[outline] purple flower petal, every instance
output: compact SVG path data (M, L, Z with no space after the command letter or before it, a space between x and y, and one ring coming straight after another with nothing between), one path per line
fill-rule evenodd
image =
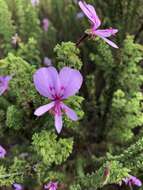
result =
M52 102L50 103L40 107L35 110L34 115L39 116L43 115L45 113L51 109L53 106L54 108L54 104L56 103Z
M134 182L135 185L140 187L141 185L142 187L142 182L138 179L136 177L136 180Z
M39 0L31 0L31 4L34 6L38 5L39 4Z
M45 32L47 32L49 27L49 20L46 18L44 18L42 22L43 24L43 28Z
M62 109L64 109L65 113L71 120L76 121L78 120L77 114L73 111L75 110L73 110L63 103L62 104Z
M119 31L116 29L103 29L105 30L100 29L102 30L97 30L95 31L95 35L101 36L104 37L111 37L109 36L114 35Z
M0 145L0 158L4 158L6 154L6 150Z
M58 134L61 132L63 123L62 120L62 115L60 114L55 114L55 126Z
M142 182L136 177L131 175L128 177L123 179L123 181L124 181L126 185L135 185L140 187L141 185L142 187Z
M73 96L80 88L82 84L83 80L82 76L78 70L73 69L66 67L65 67L60 71L59 76L61 84L61 85L65 90L64 89L63 99L65 99L70 96Z
M108 39L104 37L100 36L99 37L101 38L111 46L115 48L119 48L115 43Z
M92 23L93 25L94 23L94 27L97 28L101 25L101 22L98 16L97 15L97 14L93 6L89 4L86 4L86 2L79 1L79 5L82 10L84 13Z
M23 189L22 185L15 183L12 185L15 190L23 190Z
M44 189L51 190L57 190L58 184L57 182L51 182L53 181L49 182L48 184L44 185Z
M49 57L44 57L44 65L47 66L52 66L52 62L51 59L47 58Z
M54 67L50 67L46 68L43 67L38 70L37 71L34 75L33 80L34 78L34 83L37 90L41 95L50 98L48 99L53 99L53 96L56 94L58 94L59 86L60 86L59 81L58 73L57 71Z
M1 95L8 89L9 81L13 78L11 76L0 76L0 95Z

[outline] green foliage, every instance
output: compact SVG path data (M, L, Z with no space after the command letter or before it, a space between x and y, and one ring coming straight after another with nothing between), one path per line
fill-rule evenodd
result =
M79 120L83 118L84 114L84 111L82 109L82 105L84 98L80 96L75 96L73 97L68 98L70 99L65 100L66 104L68 105L73 109L74 109L79 119ZM75 123L73 123L70 119L65 116L65 119L66 127L71 127L75 130L78 130L78 125L79 125L77 122L75 127Z
M28 41L29 38L32 37L36 39L36 40L40 40L41 32L42 32L40 26L40 21L38 17L38 10L33 7L30 2L26 1L15 0L14 3L15 6L12 9L15 15L17 31L20 36L21 36L23 40Z
M98 67L98 63L100 68L101 69L107 71L105 72L110 71L111 68L115 67L114 64L114 58L111 50L107 44L102 40L98 38L93 39L95 40L95 43L97 43L97 50L95 55L95 53L91 53L90 55L91 61L93 61ZM106 65L105 63L106 61Z
M134 43L133 38L133 36L128 36L126 40L125 38L124 44L124 48L123 51L121 55L122 60L121 61L120 71L119 80L121 87L122 85L123 90L127 91L129 93L133 93L140 90L140 85L141 85L143 81L143 77L142 75L143 73L141 68L139 64L143 57L143 48L141 45Z
M41 47L42 49L41 54L44 56L46 56L54 58L54 54L53 50L57 43L57 31L53 25L54 24L49 21L49 26L48 31L43 31L42 36L41 43L42 47Z
M58 66L58 68L61 68L65 66L69 66L79 70L80 68L81 70L82 64L82 63L78 56L79 54L79 50L74 43L70 42L62 42L60 46L59 43L54 49L55 52L57 56Z
M33 139L32 145L33 143L34 148L39 156L41 157L43 162L48 166L49 166L54 163L57 165L61 164L62 162L66 161L72 151L73 145L73 139L69 138L70 139L63 138L59 138L61 139L57 140L57 135L54 133L43 131L41 133L35 134L34 135L32 139Z
M0 175L1 173L0 178L0 185L3 186L6 184L8 185L12 185L10 184L13 183L13 180L11 180L7 179L7 172L5 167L4 166L0 166ZM10 176L9 173L8 176Z
M123 143L127 142L133 138L134 136L133 129L143 124L142 102L143 98L142 93L139 92L139 90L143 80L142 73L142 71L140 67L139 62L143 57L143 51L142 46L138 45L139 44L134 44L133 39L132 37L128 37L125 41L125 45L124 46L122 60L119 67L119 71L120 71L117 78L118 87L116 87L121 89L118 89L114 92L112 101L111 110L109 118L109 127L113 126L109 133L109 139L118 142ZM118 128L118 132L117 134L117 130Z
M38 47L38 45L35 39L33 38L29 38L28 42L26 43L20 43L19 46L18 50L16 52L16 56L20 57L32 65L40 65L41 60L40 59L40 53Z
M6 124L9 128L16 129L20 129L23 125L23 114L21 110L16 108L13 104L12 106L9 106L7 110L6 120Z
M113 160L109 162L108 161L99 168L96 172L92 172L91 174L87 174L87 175L81 178L77 179L77 184L75 184L71 185L70 189L76 190L81 189L81 187L88 189L92 188L96 189L101 188L106 185L109 184L119 184L121 183L123 178L128 177L130 170L122 165L120 162L116 160Z
M35 103L33 102L37 101L37 93L34 87L34 85L32 81L32 76L35 71L35 67L31 65L22 59L22 58L14 56L13 54L9 54L9 56L5 59L2 61L5 62L5 65L2 72L6 75L11 75L13 79L11 80L10 85L11 93L13 93L16 98L17 103L22 105L26 107L27 103L33 101L31 102ZM16 90L17 87L20 90ZM28 99L28 102L27 101Z
M1 188L3 186L11 186L12 184L16 182L20 183L24 183L23 182L24 177L29 173L27 173L28 169L28 163L25 162L27 161L21 160L15 157L12 163L11 162L11 166L7 169L6 167L0 166L0 184ZM23 170L24 169L26 170Z
M24 178L27 174L28 173L29 165L24 159L22 160L23 159L19 159L15 157L11 166L9 169L9 172L14 175L11 175L12 179L13 177L13 182L16 182L14 181L21 183L23 183L24 179ZM23 170L24 167L24 172Z
M80 185L78 184L74 184L70 186L70 190L82 190Z
M115 94L113 99L112 108L112 117L113 115L112 123L114 127L113 126L113 130L111 130L109 136L110 140L112 139L118 142L124 143L133 138L134 135L132 129L136 127L141 126L143 123L143 116L141 103L140 103L143 99L141 92L140 94L139 92L132 97L126 98L123 92L124 91L118 90ZM120 120L119 118L117 122L117 119L119 116L120 114ZM117 134L117 130L118 128L118 132Z
M92 188L96 189L101 188L105 185L108 184L115 184L113 183L119 184L122 180L124 178L128 176L129 169L122 167L124 166L117 161L113 161L109 163L109 162L106 163L94 173L94 172L91 174L87 174L83 179L82 177L79 181L84 188Z
M1 96L0 99L0 107L1 109L6 110L10 104L7 99Z
M14 33L14 29L11 17L11 13L9 12L8 7L5 1L1 0L0 1L0 37L1 41L0 39L1 49L2 47L1 51L3 51L5 55L6 54L7 54L9 50L10 52L11 46L11 42L12 36ZM2 54L2 52L0 56L1 58Z
M118 161L128 168L133 171L136 171L142 168L143 163L142 161L143 157L142 153L143 147L143 138L141 137L140 136L139 140L138 140L130 146L127 149L123 150L121 154L116 156L117 155L113 156L109 154L107 154L107 157L109 161L113 160L117 160Z

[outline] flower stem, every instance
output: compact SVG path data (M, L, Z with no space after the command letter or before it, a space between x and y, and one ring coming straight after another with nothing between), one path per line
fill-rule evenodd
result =
M129 185L130 190L133 190L133 188L130 182Z
M76 43L76 45L78 48L81 43L82 42L88 37L88 34L83 34Z

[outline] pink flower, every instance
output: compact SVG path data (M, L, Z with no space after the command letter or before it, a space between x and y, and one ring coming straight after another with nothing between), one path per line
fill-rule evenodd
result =
M51 59L47 58L49 57L44 57L44 65L47 66L52 66L52 62Z
M50 182L46 185L44 185L44 189L53 190L57 190L58 184L57 182Z
M46 18L44 18L42 22L44 31L47 32L48 30L49 24L49 20Z
M23 189L22 185L15 183L11 186L13 186L14 190L23 190Z
M70 108L63 103L63 100L68 98L69 97L74 95L80 88L82 84L83 79L82 76L78 70L72 69L68 67L64 67L58 74L57 70L53 67L50 67L46 68L40 68L34 75L34 83L37 90L42 96L49 98L52 102L46 105L40 107L33 113L37 116L40 116L47 112L47 111L51 110L54 115L55 119L55 126L58 133L60 133L62 128L62 117L63 111L71 120L76 121L78 118L75 112Z
M0 158L4 158L6 154L6 150L0 145Z
M31 0L31 4L34 6L38 5L39 4L39 0Z
M130 176L122 180L126 183L125 184L130 186L133 185L140 186L138 187L142 186L142 182L137 178L134 176L130 175Z
M86 2L79 1L79 5L82 10L84 13L88 18L92 26L91 29L91 35L93 35L98 36L104 40L111 46L115 48L118 48L118 46L114 43L107 38L109 37L116 34L119 31L116 29L111 29L113 28L107 29L98 29L101 24L101 22L93 6L89 4L86 4Z
M12 77L10 76L0 76L0 95L1 95L8 89L9 81L10 81Z

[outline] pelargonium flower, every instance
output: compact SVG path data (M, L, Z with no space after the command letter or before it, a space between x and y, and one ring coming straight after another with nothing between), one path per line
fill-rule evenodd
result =
M49 20L46 18L44 18L42 22L44 31L47 32L48 30L49 24Z
M105 29L97 29L100 27L101 23L101 22L93 6L82 1L79 1L79 5L81 9L82 10L89 20L92 26L91 27L90 34L93 36L98 36L108 43L111 46L115 48L119 48L118 47L115 43L108 39L108 37L109 37L116 34L119 31L116 29L111 29L113 28Z
M50 110L54 115L55 119L55 126L58 133L60 133L60 132L62 128L62 114L65 113L71 120L76 121L78 118L76 114L73 110L63 103L63 100L67 99L69 97L74 95L80 88L82 84L83 79L82 76L78 70L72 69L68 67L65 67L60 70L59 75L57 71L54 67L50 67L46 68L44 67L37 70L37 71L34 75L34 83L37 90L42 96L49 98L52 102L46 105L39 107L34 113L36 116L40 116Z
M0 158L4 158L6 154L6 150L0 145Z
M15 183L11 186L15 189L13 190L23 190L23 186L20 184Z
M125 184L130 186L133 185L140 186L138 187L142 186L142 182L136 177L131 175L130 176L122 180L126 183Z
M8 89L9 81L10 81L12 77L10 76L0 76L0 95L1 95Z
M58 184L58 182L51 182L53 181L49 182L47 185L44 185L44 189L53 190L57 190Z
M46 57L44 57L44 65L47 66L52 66L52 62L50 58Z
M39 0L31 0L31 4L34 6L38 5L39 4Z

